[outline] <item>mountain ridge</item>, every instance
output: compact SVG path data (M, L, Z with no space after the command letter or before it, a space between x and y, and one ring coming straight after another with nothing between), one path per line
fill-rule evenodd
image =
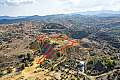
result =
M110 17L115 18L113 17L118 18L120 18L120 11L88 11L86 12L77 12L79 13L75 12L77 13L63 14L57 14L51 15L41 16L37 15L29 16L20 16L16 17L6 16L0 16L0 24L8 24L15 23L23 21L41 21L50 22L54 22L58 21L59 23L59 20L64 20L62 21L67 20L72 20L77 19L79 21L85 21L83 20L87 21L85 20L90 19L90 21L93 20L94 21L96 19L101 17L102 18L107 18L105 17L112 18Z

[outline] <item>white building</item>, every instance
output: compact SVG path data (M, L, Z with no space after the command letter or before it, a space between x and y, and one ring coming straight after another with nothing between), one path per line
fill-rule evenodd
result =
M120 61L120 53L117 53L117 56Z
M78 67L80 70L80 71L84 72L85 66L85 61L80 61L80 65L79 63Z

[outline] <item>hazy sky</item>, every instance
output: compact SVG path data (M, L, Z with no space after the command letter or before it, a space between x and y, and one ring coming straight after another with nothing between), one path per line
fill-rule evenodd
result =
M120 0L0 0L0 16L22 16L39 15L44 15L57 14L70 13L84 11L88 11L105 10L109 10L120 11Z

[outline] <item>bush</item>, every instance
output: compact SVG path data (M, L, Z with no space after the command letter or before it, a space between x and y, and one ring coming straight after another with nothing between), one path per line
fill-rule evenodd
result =
M60 52L56 52L56 53L59 58L61 53Z
M4 75L2 71L0 71L0 77L2 77Z
M12 69L11 68L7 68L7 73L11 73L12 71Z
M114 69L112 68L116 65L115 61L111 60L106 60L105 63L105 67L106 65L107 69Z
M21 66L21 70L25 69L25 64L22 64Z
M29 67L29 62L27 60L25 63L25 67Z

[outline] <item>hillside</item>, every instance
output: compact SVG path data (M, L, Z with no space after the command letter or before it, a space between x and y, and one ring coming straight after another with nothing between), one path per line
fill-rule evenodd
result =
M37 80L42 79L42 80L46 79L50 80L50 79L54 80L59 79L67 80L75 79L84 80L88 79L92 80L96 80L105 79L103 80L115 79L115 78L119 80L119 75L120 63L119 64L120 58L119 54L120 52L120 19L118 14L115 16L110 16L88 15L83 15L76 13L72 13L74 14L61 14L57 15L39 16L38 15L25 17L15 18L4 17L0 19L0 74L0 80L22 80L20 79L27 80Z

